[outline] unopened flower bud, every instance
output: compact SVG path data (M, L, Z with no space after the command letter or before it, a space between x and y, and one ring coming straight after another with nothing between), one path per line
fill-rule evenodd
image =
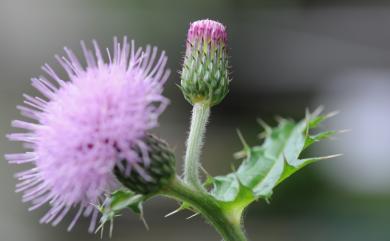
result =
M175 174L175 157L171 149L169 148L167 143L153 135L149 134L144 139L147 154L140 150L138 152L141 158L149 158L149 162L143 162L132 168L127 173L128 167L127 169L128 162L124 161L119 165L114 168L114 172L117 178L124 186L137 193L144 194L151 194L157 192L171 181Z
M185 98L192 104L202 102L212 106L220 103L227 94L230 80L229 77L229 70L227 50L227 33L224 26L218 22L210 20L199 20L191 24L188 33L186 45L186 51L181 76L181 88Z

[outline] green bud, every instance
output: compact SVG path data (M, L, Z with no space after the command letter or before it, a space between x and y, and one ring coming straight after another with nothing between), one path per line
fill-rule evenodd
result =
M157 192L171 181L175 174L175 157L171 149L169 148L167 143L153 135L148 134L144 141L148 149L148 156L150 160L149 166L143 162L138 164L142 169L142 173L133 169L128 175L124 175L123 169L116 166L114 169L114 173L119 181L126 187L136 193L143 194L152 194ZM127 161L122 162L126 170ZM139 150L140 157L142 157L141 151Z
M218 22L210 20L200 20L191 24L188 33L185 56L181 76L181 89L186 100L193 104L201 102L206 104L211 107L221 102L227 94L229 90L229 70L227 50L227 34L224 26Z

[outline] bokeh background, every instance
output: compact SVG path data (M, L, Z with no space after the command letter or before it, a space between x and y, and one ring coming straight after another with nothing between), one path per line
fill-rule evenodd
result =
M262 130L255 122L258 117L275 124L274 116L279 115L298 119L303 117L305 109L324 105L327 111L339 110L341 114L326 123L323 128L347 129L351 131L321 144L306 155L344 153L343 157L322 162L307 168L276 189L270 204L259 202L251 206L246 216L246 228L252 241L383 241L390 240L389 218L390 214L390 124L390 27L390 6L386 1L306 0L269 1L263 0L110 0L0 0L0 154L20 150L19 145L6 141L4 134L11 132L10 121L20 116L14 107L22 102L21 93L36 93L30 85L29 78L43 74L39 67L47 61L55 66L54 54L63 54L62 46L68 46L80 53L79 41L96 39L104 46L111 46L112 37L125 35L135 39L138 45L153 44L167 51L169 58L169 68L173 70L165 93L173 101L161 120L161 127L156 131L174 146L178 157L183 156L185 139L190 117L190 105L184 101L177 87L179 76L176 71L180 69L187 27L190 22L204 18L217 19L228 27L233 82L230 93L223 103L213 109L203 157L205 168L215 175L226 173L234 160L231 154L241 149L235 130L240 129L251 144L259 143L255 136ZM87 220L81 220L73 232L66 232L66 223L55 228L37 223L44 210L28 213L26 205L21 203L19 194L14 193L15 180L12 175L21 168L8 165L4 159L0 164L0 241L32 241L99 240L99 236L87 234ZM145 205L146 217L151 229L147 232L137 217L129 213L117 219L112 240L206 241L220 240L217 234L198 217L185 221L190 214L185 212L169 218L162 217L177 207L177 203L164 199L155 199Z

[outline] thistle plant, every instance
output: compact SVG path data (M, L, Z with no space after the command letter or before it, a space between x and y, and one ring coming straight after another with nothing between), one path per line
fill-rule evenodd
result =
M5 158L12 164L30 164L30 169L16 174L18 181L16 192L23 192L23 201L31 204L30 210L49 205L49 210L39 222L57 225L73 209L77 209L67 230L72 230L81 215L91 217L89 232L103 231L105 225L109 222L111 234L115 217L128 209L139 215L144 221L142 204L155 196L164 196L178 201L180 205L174 213L186 209L200 215L216 229L225 241L243 241L248 240L244 231L243 212L251 204L257 201L269 200L276 186L307 165L323 159L331 158L338 155L306 158L301 153L315 143L335 135L336 131L312 132L322 122L333 115L322 115L319 110L312 112L306 111L305 117L301 121L279 118L277 127L272 127L260 121L263 140L254 145L249 145L239 133L244 148L234 156L242 161L231 173L216 177L199 175L201 168L201 154L204 136L211 108L220 103L228 93L230 80L227 35L226 27L213 20L200 20L191 24L188 33L180 86L185 99L194 107L184 157L184 174L179 174L175 167L177 159L167 143L150 132L158 125L158 118L168 105L168 99L162 95L164 85L169 75L166 65L167 59L164 52L158 54L157 47L136 48L133 40L129 43L126 37L120 42L114 38L112 51L102 52L97 43L93 40L93 50L87 49L85 42L81 44L87 66L83 66L72 51L65 47L66 57L55 57L67 74L67 79L62 79L47 63L41 68L51 80L43 76L32 79L32 85L42 93L43 97L24 96L24 105L17 107L23 116L31 120L16 120L11 123L13 127L26 130L8 135L9 140L22 142L27 151L23 153L6 154Z

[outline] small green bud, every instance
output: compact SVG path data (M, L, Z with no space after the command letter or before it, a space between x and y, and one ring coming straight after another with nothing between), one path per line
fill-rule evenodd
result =
M229 90L229 70L227 50L227 34L224 26L218 22L210 20L200 20L191 24L188 32L185 57L181 74L181 89L186 100L193 104L201 102L205 103L211 107L221 102L227 94Z
M147 152L150 162L148 165L143 162L138 164L142 171L132 170L127 176L122 169L126 169L127 161L121 162L126 168L119 168L119 166L115 166L114 173L119 181L126 187L136 193L143 194L152 194L157 192L171 181L175 174L175 157L171 149L169 148L167 143L153 135L147 134L144 141L147 146ZM139 155L142 156L141 150L139 150Z

